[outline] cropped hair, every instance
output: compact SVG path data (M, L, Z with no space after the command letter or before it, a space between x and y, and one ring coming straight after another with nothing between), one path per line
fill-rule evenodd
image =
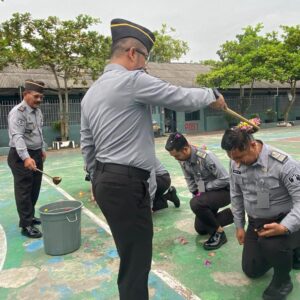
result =
M188 142L184 136L179 132L171 133L166 143L165 148L168 151L177 150L175 151L180 151L185 147L189 145Z
M124 53L124 51L128 50L132 47L138 48L144 50L146 50L145 46L138 40L134 38L130 37L126 37L128 38L123 38L114 43L112 43L111 48L111 57L115 56L115 57L119 56Z
M254 138L252 134L244 130L239 129L241 128L233 127L235 128L227 129L225 132L222 138L221 145L222 149L228 151L238 149L239 151L243 151L247 149L250 143L250 142L254 140Z

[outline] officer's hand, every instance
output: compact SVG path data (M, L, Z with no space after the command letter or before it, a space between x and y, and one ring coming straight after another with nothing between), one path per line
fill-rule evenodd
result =
M236 231L236 237L240 245L243 245L244 244L245 234L245 230L242 228L237 228Z
M24 167L30 170L35 171L37 167L36 164L35 160L31 158L26 158L24 161Z
M45 162L46 158L46 152L42 151L42 161Z
M227 108L227 105L224 99L223 95L221 95L215 100L217 101L213 102L209 105L212 109L219 110L223 110Z
M286 234L287 230L287 228L281 224L277 223L273 222L275 223L265 224L263 227L263 229L259 230L257 233L259 237L268 237L273 236L282 235Z

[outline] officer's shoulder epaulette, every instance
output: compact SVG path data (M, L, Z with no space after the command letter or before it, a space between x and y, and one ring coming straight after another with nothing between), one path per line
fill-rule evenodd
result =
M198 150L196 153L197 156L201 158L205 159L207 155L206 151L203 150L201 151Z
M280 152L276 151L273 150L270 154L271 157L282 163L286 161L288 157L288 156Z
M22 105L21 104L18 108L19 111L24 112L26 110L26 106Z

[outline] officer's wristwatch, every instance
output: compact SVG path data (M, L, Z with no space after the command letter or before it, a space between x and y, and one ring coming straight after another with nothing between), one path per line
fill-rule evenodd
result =
M212 90L214 95L216 99L217 100L221 95L221 93L217 90L219 89L213 88Z

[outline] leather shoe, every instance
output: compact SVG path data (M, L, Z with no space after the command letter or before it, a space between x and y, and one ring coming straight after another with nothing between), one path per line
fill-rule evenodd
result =
M176 208L180 207L180 200L177 195L176 192L176 188L172 186L169 188L169 192L168 193L170 196L168 200L174 203L174 205Z
M39 230L39 229L33 226L26 226L28 227L23 227L21 233L23 235L30 238L38 238L42 237L42 234Z
M290 278L283 282L279 283L275 281L274 282L274 278L269 285L263 293L263 299L266 300L285 300L287 295L291 292L293 288L293 284Z
M218 232L216 231L215 233L211 235L209 239L205 242L203 246L205 250L214 250L219 248L224 244L228 241L227 240L226 235L224 231L222 232Z
M32 225L41 225L41 222L40 218L34 217L32 220Z
M296 270L300 270L300 248L295 248L297 249L294 249L293 257L293 261L292 268Z

